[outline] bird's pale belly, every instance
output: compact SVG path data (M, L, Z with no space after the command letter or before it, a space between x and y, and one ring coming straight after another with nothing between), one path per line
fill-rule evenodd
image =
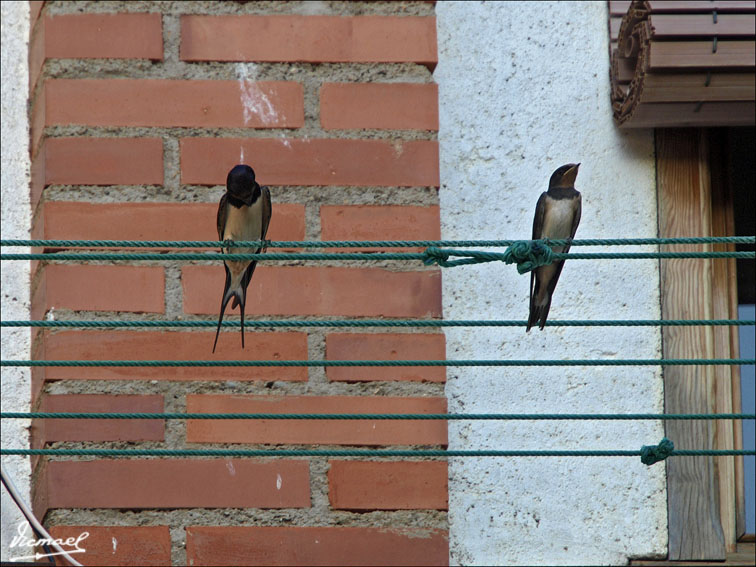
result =
M259 199L249 207L245 206L238 208L229 206L224 233L223 240L246 241L260 240L262 232L262 199ZM225 261L234 279L242 274L251 261ZM257 253L259 248L240 247L223 248L225 253Z
M544 220L544 225L541 233L543 238L560 239L566 239L571 237L574 214L574 199L561 199L550 204L549 211ZM553 250L558 253L563 251L563 247L554 247Z
M260 239L262 232L262 200L259 199L249 207L245 206L238 208L231 206L229 208L222 240L248 241ZM223 250L230 253L241 253L254 252L257 248L241 248L234 247Z

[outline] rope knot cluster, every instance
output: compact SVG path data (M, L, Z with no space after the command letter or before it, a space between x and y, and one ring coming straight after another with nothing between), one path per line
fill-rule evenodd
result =
M449 252L440 248L434 247L429 247L424 251L425 257L422 262L426 265L431 265L436 264L442 267L448 267L448 260L450 256Z
M519 241L509 246L504 253L477 251L446 249L430 247L425 250L423 261L426 266L436 264L442 267L452 267L469 264L485 263L495 261L502 261L508 264L516 263L520 275L541 266L550 264L557 259L554 254L548 241ZM455 260L450 260L451 257L459 257Z
M554 261L553 252L547 240L542 242L536 241L523 241L517 242L510 246L504 253L504 260L506 264L516 263L518 273L522 274L532 270L538 267L550 264Z
M649 466L664 460L673 454L674 450L674 443L665 436L658 445L645 445L641 447L641 462L646 465Z
M495 253L479 251L472 251L449 249L443 249L435 247L430 247L425 250L423 261L424 265L431 265L436 264L442 267L453 267L462 265L473 264L497 261L502 259L502 255ZM450 257L460 257L456 260L449 260Z

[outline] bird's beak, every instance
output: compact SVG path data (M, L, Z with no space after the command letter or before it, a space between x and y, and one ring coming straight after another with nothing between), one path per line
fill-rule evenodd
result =
M563 176L563 181L565 185L570 186L574 185L577 176L580 163L574 164L571 168L567 170Z

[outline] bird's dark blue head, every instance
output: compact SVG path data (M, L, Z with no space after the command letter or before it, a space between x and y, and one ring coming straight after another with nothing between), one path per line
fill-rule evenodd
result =
M255 195L259 193L259 185L256 183L254 170L249 166L240 164L232 168L228 174L226 183L227 189L231 196L243 202L248 206L254 203Z
M550 179L549 188L558 187L574 187L575 180L577 176L578 170L580 163L576 164L567 164L562 166L555 170Z

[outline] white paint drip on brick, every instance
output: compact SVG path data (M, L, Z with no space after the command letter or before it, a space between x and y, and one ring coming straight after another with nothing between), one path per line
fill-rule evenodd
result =
M118 542L116 538L114 537L112 537L112 547L113 549L112 554L115 554L117 550Z
M232 462L230 461L229 460L226 464L227 468L228 469L231 476L235 476L236 474L235 468Z
M257 84L257 65L253 63L240 63L236 63L236 74L239 84L241 100L245 125L247 126L253 115L258 117L264 126L271 126L275 125L279 118L278 114L268 96L261 90Z
M277 490L281 490L282 484L282 478L280 474L277 474L276 485Z

